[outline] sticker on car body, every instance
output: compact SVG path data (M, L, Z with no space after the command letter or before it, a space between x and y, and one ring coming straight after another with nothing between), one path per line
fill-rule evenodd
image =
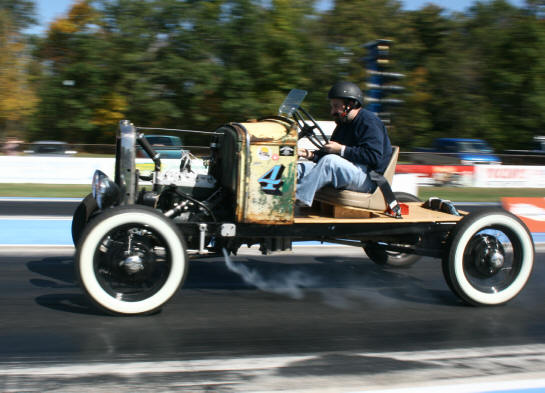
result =
M271 169L269 170L258 179L258 181L261 185L261 189L264 193L274 195L282 195L281 188L283 184L282 175L285 169L285 165L276 165Z
M279 148L280 156L293 156L295 152L295 148L291 146L282 146Z

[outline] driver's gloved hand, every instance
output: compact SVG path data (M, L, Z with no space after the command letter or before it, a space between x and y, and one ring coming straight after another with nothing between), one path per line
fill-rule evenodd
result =
M312 160L314 162L318 162L321 158L327 154L329 154L323 149L325 148L320 148L319 150L315 150L314 153Z

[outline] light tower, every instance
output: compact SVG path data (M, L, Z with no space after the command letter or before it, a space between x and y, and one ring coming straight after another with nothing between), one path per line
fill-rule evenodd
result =
M390 61L389 57L392 44L392 40L382 39L378 39L362 45L367 49L368 53L364 59L366 64L367 78L365 100L365 108L377 114L386 125L391 124L391 112L389 111L391 107L403 103L402 99L388 97L391 94L399 93L405 89L401 86L390 83L403 78L405 74L389 72Z

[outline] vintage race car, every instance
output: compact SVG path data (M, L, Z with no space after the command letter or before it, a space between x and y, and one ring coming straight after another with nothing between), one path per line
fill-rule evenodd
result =
M499 305L513 299L524 287L531 273L534 259L534 244L528 229L517 217L502 209L488 209L472 214L457 211L450 202L434 199L423 202L411 194L390 192L389 187L395 168L399 149L394 147L391 161L377 190L371 194L325 188L319 192L312 208L299 208L295 206L297 156L296 147L299 138L306 137L320 145L316 135L321 133L319 124L300 106L307 92L293 89L280 108L278 115L253 121L226 124L208 134L211 140L206 174L192 169L190 156L183 155L179 168L161 171L161 161L139 128L127 121L121 121L116 142L115 180L98 171L94 175L91 194L85 198L73 214L72 233L77 250L75 258L76 273L84 291L99 308L109 313L125 315L153 313L162 307L183 284L191 258L233 254L243 245L258 245L264 254L291 249L292 242L313 240L361 247L373 262L393 266L408 266L421 256L438 257L447 284L462 300L471 305ZM135 164L135 153L139 145L153 160L152 173L142 174Z

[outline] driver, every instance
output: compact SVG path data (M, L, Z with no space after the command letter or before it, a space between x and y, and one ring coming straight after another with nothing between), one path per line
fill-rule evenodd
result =
M301 206L311 206L315 195L316 191L325 186L331 186L335 188L369 193L374 191L376 185L370 178L369 173L372 169L378 173L383 174L390 160L392 149L390 141L383 123L375 114L363 108L363 93L356 84L349 82L338 82L333 85L328 94L328 98L330 102L331 113L337 125L331 137L330 141L319 150L312 151L305 149L298 149L298 156L310 161L300 162L298 166L298 178L296 194L296 205Z

